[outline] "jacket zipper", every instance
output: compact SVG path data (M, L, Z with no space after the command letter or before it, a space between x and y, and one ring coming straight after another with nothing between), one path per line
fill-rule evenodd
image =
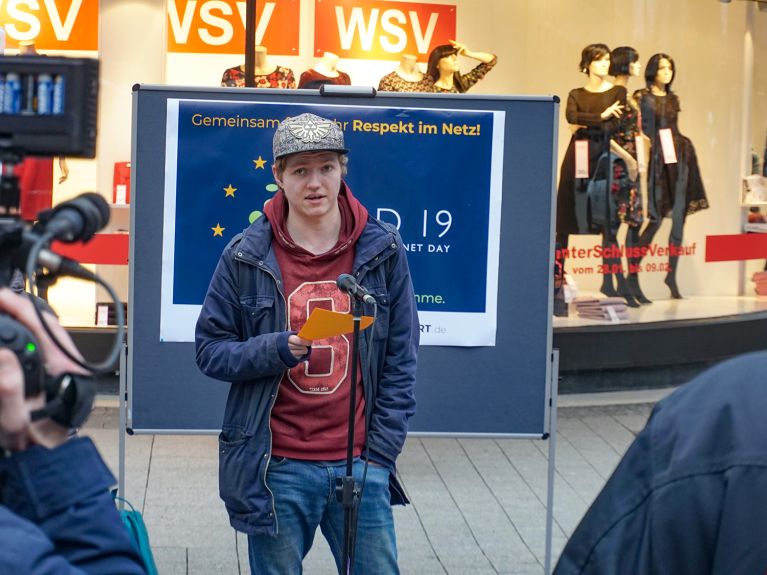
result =
M279 385L283 375L279 375L276 380L275 391L271 399L268 416L269 438L270 442L267 454L267 460L263 475L263 481L265 486L271 497L272 516L275 523L275 533L279 532L279 525L274 500L274 495L266 481L266 477L271 457L273 441L273 435L271 425L271 413L276 401L279 391ZM274 274L263 263L263 261L257 262L251 260L243 256L242 252L238 251L235 256L236 260L255 267L261 270L272 278L283 302L283 307L285 314L283 327L287 330L287 304L279 282Z

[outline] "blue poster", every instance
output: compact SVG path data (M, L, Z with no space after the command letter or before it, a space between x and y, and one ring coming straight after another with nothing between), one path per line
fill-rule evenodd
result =
M389 107L169 100L163 264L163 312L160 336L166 341L191 341L194 329L185 337L179 315L195 315L202 303L212 274L226 244L258 217L277 189L271 171L273 134L281 119L308 111L335 120L343 130L349 154L347 182L355 196L366 206L371 214L398 227L408 253L421 322L422 342L440 345L494 345L500 200L503 114L499 112Z

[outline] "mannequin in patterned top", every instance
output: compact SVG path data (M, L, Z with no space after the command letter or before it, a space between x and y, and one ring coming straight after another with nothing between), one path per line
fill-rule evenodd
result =
M408 54L402 56L399 66L396 69L385 76L379 81L378 91L397 92L434 92L433 82L430 76L421 72L418 66L416 56Z
M450 39L450 44L435 47L430 54L427 71L434 83L434 92L443 93L464 93L485 76L497 64L497 56L493 54L484 52L474 52L468 49L465 44ZM458 55L477 60L481 63L466 74L461 74L458 61Z
M626 104L619 128L613 136L611 146L614 153L620 157L622 164L616 164L628 172L628 178L613 177L613 182L621 182L616 191L616 226L626 224L628 228L626 233L627 265L624 269L627 275L629 293L641 304L651 303L640 288L637 275L640 259L634 252L639 245L640 229L644 219L642 194L646 189L646 161L640 173L638 148L642 146L643 158L649 157L649 138L642 132L639 107L638 103L633 96L627 96ZM630 77L640 75L641 65L637 51L629 46L615 48L612 52L609 72L614 78L614 85L627 87Z
M255 46L255 63L254 68L255 88L275 88L292 89L296 88L296 83L293 71L289 68L283 67L272 63L268 57L267 52L267 48L263 46ZM220 84L225 87L245 87L245 75L244 64L225 70Z

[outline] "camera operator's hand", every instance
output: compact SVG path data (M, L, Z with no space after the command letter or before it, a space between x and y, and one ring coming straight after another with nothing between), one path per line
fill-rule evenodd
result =
M15 354L7 348L1 348L0 353L0 446L15 451L25 449L30 443L52 448L66 441L68 430L48 419L30 423L30 412L44 405L44 394L25 400L23 372ZM6 288L0 288L0 311L9 315L27 327L33 334L39 343L45 370L51 377L66 373L88 373L64 355L51 340L40 323L32 303L26 295L19 295ZM62 344L77 357L81 357L68 334L53 315L45 313L45 318L48 325Z

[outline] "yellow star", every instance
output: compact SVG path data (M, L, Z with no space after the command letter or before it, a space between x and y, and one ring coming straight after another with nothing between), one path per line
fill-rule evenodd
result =
M234 188L230 183L227 187L222 189L226 192L226 197L234 197L234 193L237 189L238 188Z
M220 223L217 223L216 227L210 229L214 231L213 235L214 237L218 236L223 237L223 231L226 229L222 227L221 228Z
M258 159L254 160L253 161L255 165L255 169L264 169L265 163L266 165L266 160L265 160L259 155Z

